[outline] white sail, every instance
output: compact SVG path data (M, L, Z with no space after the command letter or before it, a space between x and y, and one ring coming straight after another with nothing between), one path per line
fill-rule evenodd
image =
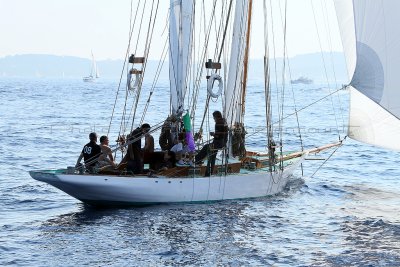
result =
M93 57L94 70L96 71L94 71L95 75L95 78L99 78L100 76L98 68L97 63Z
M100 77L97 65L94 57L93 52L91 52L92 60L92 62L90 74L89 76L83 77L83 81L88 82L94 82L96 78L98 78Z
M98 74L97 66L94 55L93 56L93 52L91 52L92 58L92 63L90 76L93 77L99 78L97 77L99 77Z
M337 17L338 24L341 32L341 36L347 67L348 75L351 79L354 73L356 62L356 45L355 32L353 10L353 5L352 1L346 0L334 0Z
M229 68L226 87L225 88L225 105L224 114L229 125L232 126L236 121L237 117L237 113L241 108L241 97L243 72L247 29L248 7L248 1L244 0L236 0L235 15L233 25L233 32Z
M194 0L171 0L170 4L169 31L169 70L171 95L172 111L173 114L178 114L183 111L184 97L187 86L187 80L189 69L192 47L193 12L194 6Z
M349 137L367 143L400 151L400 143L398 139L400 135L400 77L399 73L400 67L400 17L398 13L400 9L400 1L390 0L386 1L366 0L356 0L352 1L336 0L335 4L338 18L340 28L349 72L351 79L351 95L349 129Z

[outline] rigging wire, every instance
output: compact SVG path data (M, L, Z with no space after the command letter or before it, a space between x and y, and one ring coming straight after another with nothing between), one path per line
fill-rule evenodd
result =
M335 87L338 88L339 87L338 84L337 80L335 67L333 53L333 49L331 36L332 35L328 34L328 40L330 51L330 60L332 68L335 83ZM329 20L329 13L327 10L327 5L326 1L323 1L324 8L323 11L325 13L324 17L326 18L325 22L326 28L326 32L330 33L331 32ZM345 123L344 117L342 111L344 110L343 108L342 101L339 93L337 96L339 104L339 108L342 121L342 124L344 127Z
M297 113L299 113L318 103L329 97L330 97L334 94L339 92L339 91L347 89L345 88L347 87L343 87L319 99L314 101L292 113L288 114L284 117L279 119L278 121L272 122L273 125L281 123L280 122L280 120L284 120L296 114ZM264 127L260 128L260 129L253 131L253 133L246 135L248 136L252 136L261 132L262 131L266 130L265 129ZM345 139L340 139L343 140Z
M159 4L159 0L157 0L157 4L156 4L154 16L153 17L154 0L153 1L150 16L148 27L147 35L146 38L144 56L145 60L143 64L142 75L140 80L139 81L138 88L141 88L138 91L137 99L136 100L135 111L133 115L132 121L131 130L133 130L133 128L136 112L139 99L143 82L143 78L146 71L148 58L149 53L152 42L153 32L154 34L154 28L158 11ZM142 115L142 119L145 115L145 111Z
M326 67L325 58L323 54L323 50L320 36L317 23L315 11L314 7L313 0L310 0L312 8L314 21L316 29L318 39L323 63L325 75L328 87L329 92L331 92L331 87L329 81L328 75ZM337 132L339 140L341 139L340 134L337 117L336 110L333 101L332 97L331 100L330 98L331 102L332 108L334 112L335 122L336 122Z
M272 41L273 53L273 58L275 74L275 78L276 90L277 98L278 104L277 102L278 110L278 116L280 122L280 116L281 114L279 102L279 89L277 76L276 74L278 73L277 66L276 50L275 37L275 29L273 17L273 11L272 4L271 0L270 1L270 8L271 26Z
M337 146L333 151L323 162L315 171L310 177L310 178L314 177L314 176L323 166L334 154L338 150L340 146ZM342 141L346 139L347 136L345 136L343 140L342 138Z
M166 47L167 49L167 45L168 41L166 40L164 47L162 52L161 59L158 64L154 78L153 83L152 83L148 99L144 108L143 114L139 124L141 125L144 121L145 116L147 112L150 102L152 96L154 92L155 88L156 85L160 76L163 65L165 63L166 57L168 53Z
M127 112L128 96L129 96L128 83L127 85L125 95L125 99L123 112L120 127L120 133L118 134L125 133L131 117L133 108L135 101L132 101L132 103L129 114L130 115L126 116ZM137 55L137 50L141 34L142 25L145 12L146 2L145 2L143 6L140 20L139 27L137 35L136 45L134 50L133 55ZM141 87L144 71L142 69L142 74L140 78L137 86L137 90L135 92L134 98L137 102L138 100L140 95ZM132 26L132 32L134 31L133 30L137 24L136 23L137 14L140 8L140 3L139 1L138 7L135 14L135 20L133 25ZM127 66L127 72L129 72L129 66ZM152 7L153 9L154 4L154 0L153 0ZM148 21L151 21L151 16L150 14L150 20ZM132 34L131 37L132 39Z
M205 31L205 44L203 48L203 53L202 59L200 59L198 64L199 64L196 80L196 86L192 104L191 114L194 119L197 105L197 100L200 88L201 82L201 77L203 74L204 68L201 67L206 58L208 49L209 37L210 39L212 23L215 17L215 11L217 0L214 0L214 3L213 8L211 14L212 14L210 20L208 27L208 30L204 29ZM204 24L206 23L204 18ZM203 26L206 27L206 25Z
M289 81L293 80L292 79L292 75L289 58L288 53L288 49L286 41L284 44L284 50L286 54L286 57L284 57L284 60L287 61L287 65L289 74ZM301 131L300 126L299 117L297 113L296 114L296 121L298 129L299 138L301 149L302 152L304 149L304 148ZM293 84L289 83L290 85L292 96L294 110L297 111L297 102L295 96ZM281 20L284 20L282 18L281 16ZM282 24L284 24L283 21L282 22Z
M131 122L132 120L131 127L131 131L133 130L136 114L137 108L139 101L142 88L145 71L147 64L149 49L149 47L151 43L151 38L153 35L154 24L156 20L156 15L157 15L159 0L157 3L154 19L154 21L153 18L154 0L152 2L149 21L147 32L145 45L144 50L144 61L142 70L142 74L138 84L136 96L136 98L134 102L134 108L132 117ZM145 13L143 8L139 29L141 30L143 21L143 18ZM142 31L139 31L137 43L137 46L140 38L140 32ZM152 19L153 20L153 29L151 29L150 31ZM137 51L135 49L135 55Z
M126 116L126 111L128 99L129 92L127 88L126 87L125 100L124 106L120 127L120 134L125 132L130 119L131 114L132 110L132 105L131 107L131 111L127 119ZM136 45L134 51L134 55L136 55L137 51L138 43L140 38L143 19L145 11L146 1L143 6L139 26ZM135 98L138 100L138 95L141 89L141 84L139 79L139 83L137 87ZM132 32L135 27L136 23L137 13L139 9L140 8L137 8L135 16L135 20L133 25L132 28ZM129 71L129 66L127 66L127 71ZM140 7L140 3L139 1L138 7ZM129 55L129 50L127 56L128 57ZM129 37L132 38L132 35ZM153 3L154 5L154 0ZM142 76L143 78L143 73Z
M122 78L125 68L127 59L129 54L131 41L134 27L131 26L134 25L135 25L135 21L137 16L138 9L136 9L135 18L135 19L132 25L133 4L133 0L131 0L130 19L130 29L129 33L128 44L125 55L125 58L120 76L119 82L117 90L110 120L109 125L107 132L107 135L109 135L111 127L112 122L114 117L115 109L117 102L120 89L121 88ZM139 0L139 6L141 1L142 0ZM123 113L125 111L125 107L124 109ZM119 135L121 133L120 131ZM122 121L121 124L122 126Z
M336 90L333 92L331 92L327 95L305 106L294 112L289 114L282 118L279 119L282 120L283 120L288 118L293 115L294 115L299 112L304 110L317 103L327 98L340 91L345 89L346 88L345 86L341 88ZM275 124L279 122L279 121L272 123Z
M269 52L269 46L268 39L269 41L268 28L268 14L266 4L266 0L264 0L263 3L264 25L264 90L266 105L265 104L266 112L266 124L267 140L269 160L269 172L272 179L272 172L275 165L273 161L274 156L273 145L273 138L272 123L271 125L272 120L271 99L271 92L270 75Z
M286 44L287 30L286 32L287 26L287 0L285 0L284 20L283 27L283 56L282 77L282 82L281 103L281 113L280 118L283 118L284 114L284 109L285 91L286 85L285 87L286 62L285 57L286 59ZM283 155L283 128L282 123L283 125L283 120L279 123L280 139L280 154ZM283 158L282 157L280 163L280 167L283 171Z
M223 51L223 47L224 47L227 30L229 23L230 14L233 0L230 0L229 8L228 11L226 19L225 27L221 44L221 46L217 60L217 62L220 62ZM210 97L211 96L208 96L206 102L205 110L199 131L200 133L202 130L202 129L206 114L206 111L208 108Z

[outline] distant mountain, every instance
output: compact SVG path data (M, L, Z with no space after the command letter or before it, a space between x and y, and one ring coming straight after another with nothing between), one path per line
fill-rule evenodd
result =
M37 54L28 54L24 55L7 56L0 59L0 77L54 77L81 78L89 74L91 67L91 60L72 56L60 56ZM290 79L295 79L302 76L318 81L326 81L325 69L323 63L325 60L327 72L331 80L334 72L338 81L346 81L346 68L343 54L338 52L331 53L318 53L295 56L289 60L290 64L285 66L287 70L290 66L291 75ZM120 77L123 66L123 60L99 60L97 63L101 78L116 78ZM262 78L264 69L262 59L252 59L250 62L249 73L254 77ZM281 75L282 67L282 58L275 60L270 60L270 67L274 76L275 64L278 75ZM146 71L150 75L154 74L158 65L158 61L149 60ZM164 64L163 70L159 79L168 79L168 64Z
M22 55L8 56L0 59L0 76L33 77L67 77L76 78L86 76L90 74L91 66L91 60L72 56L60 56L37 54L28 54L26 55ZM119 75L122 68L123 60L106 60L104 61L97 61L98 69L99 67L100 76L105 77L116 77Z

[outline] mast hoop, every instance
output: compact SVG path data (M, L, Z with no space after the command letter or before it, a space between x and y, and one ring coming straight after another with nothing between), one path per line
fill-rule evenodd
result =
M213 98L217 98L222 94L223 86L223 81L221 76L215 73L213 73L209 78L207 82L207 90L209 95ZM215 81L218 81L218 90L215 94L213 91L213 86Z

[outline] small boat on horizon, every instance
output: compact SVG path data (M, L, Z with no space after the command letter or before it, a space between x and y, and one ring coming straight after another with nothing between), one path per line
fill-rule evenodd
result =
M300 77L294 80L291 80L291 84L312 84L313 82L313 80L308 78L304 76L300 76Z

